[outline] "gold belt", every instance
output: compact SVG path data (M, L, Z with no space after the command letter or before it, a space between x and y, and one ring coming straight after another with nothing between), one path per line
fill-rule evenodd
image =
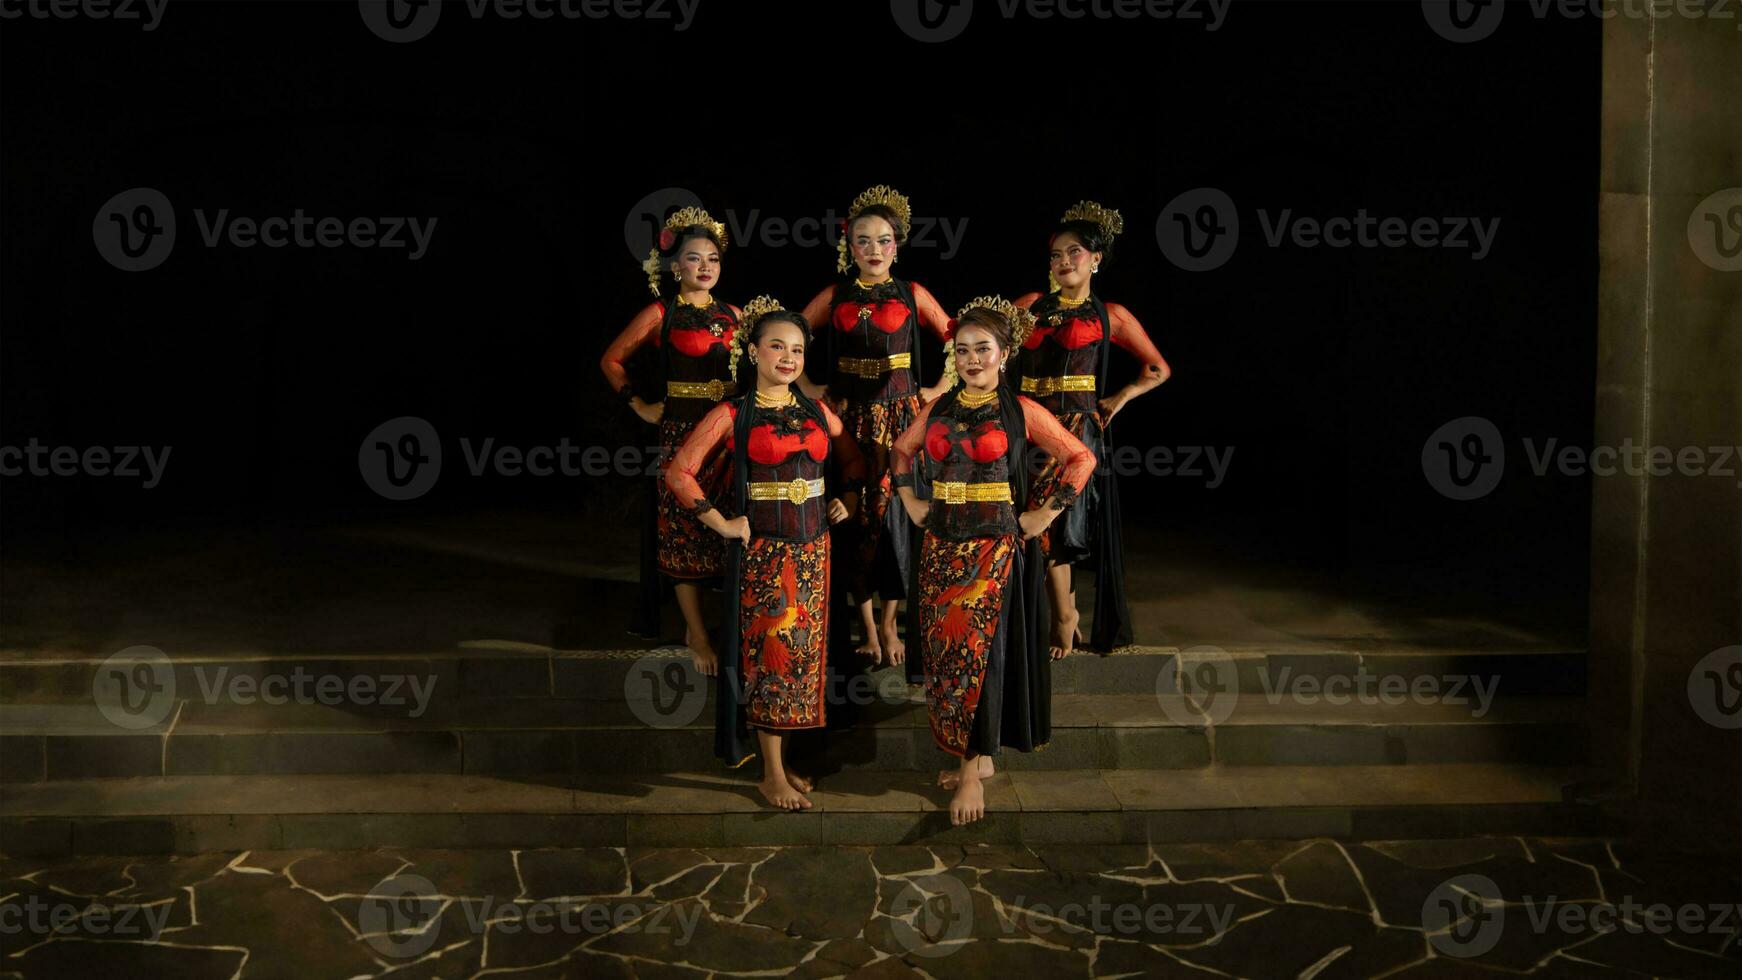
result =
M1038 378L1024 377L1021 381L1021 392L1033 393L1039 397L1045 397L1061 391L1079 391L1094 392L1096 388L1096 377L1091 375L1070 375L1054 378Z
M1008 482L969 483L959 482L936 481L932 484L933 502L960 504L972 502L1013 502L1012 493Z
M666 387L667 395L671 397L704 398L717 402L726 395L732 393L733 384L716 379L705 382L690 382L668 381Z
M904 352L884 357L865 358L840 357L837 362L839 371L865 378L875 378L899 368L911 367L911 352Z
M775 501L784 500L796 505L809 499L822 496L824 489L823 479L808 480L796 478L787 482L753 482L748 484L749 498L754 501Z

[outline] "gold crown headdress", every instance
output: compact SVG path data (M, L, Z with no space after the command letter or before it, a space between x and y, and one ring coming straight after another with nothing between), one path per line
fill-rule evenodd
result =
M691 206L677 210L666 220L654 248L650 249L648 257L642 264L643 271L647 274L650 289L655 297L659 297L660 267L660 252L676 246L676 234L683 229L697 224L710 229L718 240L720 249L724 251L727 245L727 232L724 224L715 220L701 207Z
M735 332L729 355L729 373L733 380L737 380L737 364L744 353L755 324L765 315L786 309L774 297L764 294L756 297L744 306L739 326Z
M1118 210L1106 208L1096 202L1083 200L1066 211L1061 218L1061 223L1079 220L1088 221L1099 226L1104 237L1110 241L1123 231L1123 220Z
M895 213L897 221L896 236L898 240L905 240L911 228L911 207L908 198L887 185L876 185L861 193L850 206L837 243L837 271L843 273L849 268L850 260L848 234L854 219L868 208L879 205L887 207Z

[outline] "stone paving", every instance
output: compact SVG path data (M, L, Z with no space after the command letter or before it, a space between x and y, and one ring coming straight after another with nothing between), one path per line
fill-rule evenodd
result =
M1483 977L1742 977L1742 875L1736 858L1657 851L1623 841L1498 837L1416 842L1255 841L1221 844L1025 847L975 845L813 848L262 851L155 858L0 859L0 977L693 977L753 974L810 977Z

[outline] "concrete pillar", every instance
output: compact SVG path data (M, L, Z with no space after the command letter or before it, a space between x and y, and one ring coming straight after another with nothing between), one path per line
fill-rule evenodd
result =
M1709 448L1742 445L1742 251L1732 260L1723 254L1742 243L1742 21L1673 14L1658 18L1616 16L1604 25L1599 244L1600 292L1595 432L1597 446L1665 447L1716 462ZM1622 778L1642 834L1742 849L1742 731L1742 711L1727 717L1712 706L1712 694L1732 706L1742 701L1742 667L1708 676L1713 652L1742 641L1742 464L1732 458L1729 476L1649 473L1593 477L1590 692L1594 757Z

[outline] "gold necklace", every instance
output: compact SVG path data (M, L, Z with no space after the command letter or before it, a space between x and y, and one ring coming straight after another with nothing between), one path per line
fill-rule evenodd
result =
M882 284L882 282L876 283L867 283L858 277L856 276L854 281L857 286L863 289L868 290L874 289L877 286ZM884 282L890 281L886 279L882 281Z
M1068 308L1075 308L1087 302L1087 296L1081 299L1071 299L1065 296L1061 293L1057 294L1058 303L1062 306Z
M678 298L679 304L694 307L700 309L704 309L713 306L713 300L710 295L704 302L692 302L680 292Z
M964 406L970 408L978 408L990 403L998 398L998 390L994 388L981 393L977 393L965 387L958 397L958 401Z
M790 389L785 392L783 398L776 398L772 396L765 395L762 389L758 388L755 393L757 407L768 408L778 408L790 406L794 401L794 397Z

